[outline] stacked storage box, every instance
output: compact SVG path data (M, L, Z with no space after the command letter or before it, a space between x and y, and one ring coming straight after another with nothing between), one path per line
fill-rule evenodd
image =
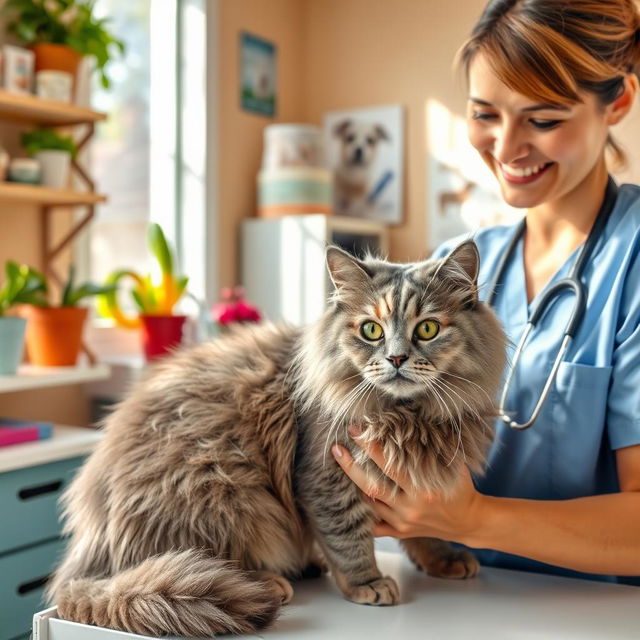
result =
M272 218L287 215L312 214L331 214L333 209L333 175L331 171L323 167L324 156L320 129L310 125L279 124L266 126L262 167L258 177L258 213L260 217Z

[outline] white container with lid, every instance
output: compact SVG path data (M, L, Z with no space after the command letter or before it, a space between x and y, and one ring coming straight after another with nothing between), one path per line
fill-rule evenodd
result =
M262 162L262 169L278 169L292 167L310 167L320 168L324 166L324 157L322 135L321 129L315 125L301 124L275 124L264 127L264 148Z

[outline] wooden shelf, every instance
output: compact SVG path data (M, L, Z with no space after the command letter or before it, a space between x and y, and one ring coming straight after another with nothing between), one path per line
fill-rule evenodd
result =
M91 192L84 192L69 190L60 190L42 186L17 183L0 182L0 202L9 201L43 205L45 206L52 205L62 206L63 205L94 205L106 201L106 196Z
M106 119L106 114L82 107L66 103L42 99L34 95L15 93L0 89L0 119L8 119L20 122L24 122L48 126L66 126L99 122Z
M48 463L91 453L103 436L103 432L96 429L61 425L55 425L52 437L47 439L8 446L0 448L0 473Z
M62 367L39 367L28 365L20 367L18 375L10 376L0 376L0 393L37 389L45 387L62 386L106 379L110 376L110 367L104 364L100 364L92 366Z

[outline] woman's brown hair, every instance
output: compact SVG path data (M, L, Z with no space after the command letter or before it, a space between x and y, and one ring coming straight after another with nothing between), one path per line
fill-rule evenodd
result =
M595 94L603 106L612 102L622 93L625 74L640 72L640 16L635 0L491 0L458 55L458 64L468 73L471 62L478 52L484 53L497 76L510 88L531 99L545 103L564 106L581 101L579 91L587 91ZM617 162L624 163L626 156L610 135L608 141Z

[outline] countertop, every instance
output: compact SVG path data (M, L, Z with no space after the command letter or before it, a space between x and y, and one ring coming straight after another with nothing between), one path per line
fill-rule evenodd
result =
M403 603L393 607L376 607L353 604L343 599L330 578L326 577L294 583L295 594L272 629L250 637L268 640L355 640L471 639L512 640L517 639L609 640L621 638L640 639L640 590L636 587L483 567L478 577L467 580L448 580L429 577L415 569L402 554L388 552L377 552L379 565L383 573L394 576L399 582ZM39 640L109 640L143 637L130 634L104 631L55 619L55 610L48 610L39 624L41 630L33 637Z

